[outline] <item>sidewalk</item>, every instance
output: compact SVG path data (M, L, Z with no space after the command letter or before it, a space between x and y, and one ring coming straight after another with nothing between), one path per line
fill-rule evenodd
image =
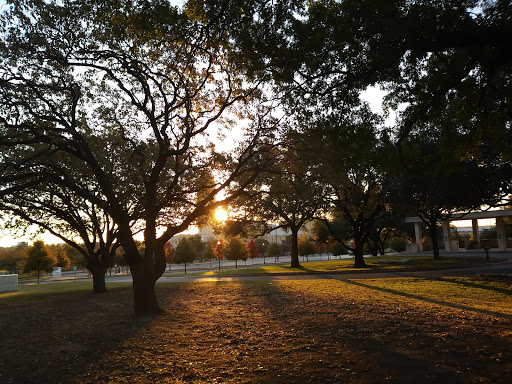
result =
M443 256L448 257L448 256L455 257L459 256L463 257L472 256L476 256L485 257L486 253L483 249L467 250L462 249L460 250L452 251L448 251L440 250L440 256L443 257ZM512 259L512 250L500 251L492 248L489 252L489 257L494 257L508 259ZM400 254L403 256L412 256L410 257L419 256L433 256L433 251L422 251L424 252L412 253L408 253L406 252Z

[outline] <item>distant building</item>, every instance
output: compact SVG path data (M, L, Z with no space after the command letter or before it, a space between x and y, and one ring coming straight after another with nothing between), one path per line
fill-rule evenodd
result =
M273 230L269 233L265 235L257 237L270 243L275 243L280 244L285 241L287 236L291 235L291 232L279 228ZM207 242L214 239L218 238L219 236L214 234L211 226L207 226L199 229L199 234L203 242ZM299 234L303 234L303 231L299 231Z

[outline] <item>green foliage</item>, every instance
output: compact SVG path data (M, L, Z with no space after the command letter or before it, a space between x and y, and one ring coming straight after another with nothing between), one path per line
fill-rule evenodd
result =
M174 263L179 264L185 263L190 263L194 261L197 256L197 254L189 239L186 237L182 237L176 247L174 258Z
M389 242L389 247L395 251L396 252L402 252L406 250L407 241L403 238L399 237L393 237Z
M215 258L216 258L214 251L215 251L216 242L213 240L205 244L205 246L203 254L203 258L206 260L211 260Z
M56 266L62 268L62 270L66 270L70 268L71 264L71 261L66 251L66 248L64 244L59 244L55 245L52 245L48 247L51 253L57 258L57 262Z
M255 239L256 247L257 245L258 254L263 256L264 255L266 254L269 246L269 242L262 239Z
M26 263L24 267L24 272L27 273L37 272L38 282L39 284L40 273L44 272L48 273L53 271L53 267L56 266L58 261L56 256L52 253L42 240L38 240L27 250L27 259Z
M299 253L299 255L303 256L307 256L312 255L316 253L316 249L315 245L311 240L309 237L302 237L299 241L298 247Z
M270 243L267 250L267 256L270 257L278 257L282 255L282 250L280 245L276 243Z
M16 273L23 271L27 258L27 246L23 245L13 246L15 247L3 248L0 249L0 257L1 269L8 269L11 274Z
M329 241L327 247L327 252L328 252L335 256L342 255L346 253L347 252L344 246L340 243L336 241Z
M485 228L487 229L483 229L480 234L480 239L497 239L497 230L494 228L489 229Z
M201 239L201 237L198 233L194 235L188 237L188 241L190 245L196 254L196 257L200 258L204 258L204 254L206 249L206 245Z
M245 243L238 237L234 237L229 240L224 252L226 259L229 260L236 261L241 260L246 261L249 257L249 251Z

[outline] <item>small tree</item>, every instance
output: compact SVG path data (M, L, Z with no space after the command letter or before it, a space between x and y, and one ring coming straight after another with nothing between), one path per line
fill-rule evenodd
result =
M0 262L2 269L7 269L11 274L16 273L23 271L26 262L27 256L27 247L23 245L19 245L17 246L8 248L4 248L0 254Z
M54 246L51 250L51 251L55 256L57 258L57 262L56 266L60 267L63 269L61 270L66 270L70 268L71 263L70 259L67 254L67 253L63 247L63 246L58 245L60 246Z
M282 255L282 250L280 245L276 243L271 243L268 248L267 252L267 256L276 258Z
M205 250L204 248L203 256L205 260L209 260L210 264L210 270L212 267L212 259L214 259L216 257L214 252L216 245L215 241L208 241L205 245Z
M187 262L190 263L194 261L197 255L195 251L187 238L188 237L181 237L180 241L176 247L174 258L174 262L178 264L184 264L185 268L185 273L187 273L186 266L187 266Z
M204 259L204 254L206 250L206 243L205 243L201 240L201 236L198 234L194 234L196 235L188 236L188 241L190 245L193 249L196 254L196 257L200 259Z
M316 249L315 244L311 241L309 237L304 236L300 238L298 246L299 254L301 256L306 256L308 262L310 260L308 259L309 255L311 255L315 254Z
M328 243L327 247L327 251L334 256L338 256L343 255L346 251L346 249L342 244L335 240L330 240Z
M164 246L164 250L166 258L166 263L168 264L172 264L174 261L175 254L176 250L174 246L170 243L172 242L167 242Z
M254 258L258 257L258 248L254 239L251 239L247 244L247 248L249 253L249 257L250 257L253 263L254 263Z
M215 258L219 259L218 260L219 266L219 272L221 268L221 260L225 259L224 258L224 252L225 248L223 239L219 239L216 244L215 246L214 253Z
M239 237L232 237L229 241L225 250L225 256L227 260L235 261L235 267L237 270L237 260L246 260L249 256L249 251L247 247Z
M33 246L28 249L28 256L27 261L24 268L24 273L30 273L37 272L37 281L39 285L40 279L40 275L41 271L49 273L52 272L53 268L57 263L58 261L56 256L52 254L48 248L42 240L35 241Z

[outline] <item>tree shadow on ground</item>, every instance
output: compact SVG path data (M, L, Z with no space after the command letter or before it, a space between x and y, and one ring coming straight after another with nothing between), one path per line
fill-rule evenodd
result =
M432 278L431 280L446 282L461 285L466 287L482 289L494 292L512 296L512 289L496 287L497 286L488 285L480 283L477 283L469 281L465 281L458 279L446 277L441 277L439 278ZM511 277L508 279L512 281Z
M500 363L486 361L493 355L485 356L487 349L486 345L493 337L484 333L465 332L476 322L471 318L461 320L451 313L440 319L439 313L419 310L390 305L363 304L351 300L308 297L307 291L297 295L278 288L279 284L273 283L266 288L267 294L259 294L270 313L269 318L278 322L288 338L292 352L287 356L300 367L299 372L312 372L308 367L316 361L321 361L329 365L330 369L319 373L315 378L316 382L348 382L379 383L387 381L395 383L465 383L469 380L491 377L493 382L500 382L504 373L491 373L490 369ZM300 382L305 378L295 372L286 377L289 382ZM510 347L510 343L505 342L503 350ZM252 284L247 284L246 289L251 290ZM481 320L476 320L477 325L481 326ZM341 285L347 283L336 281Z
M53 383L76 382L75 375L85 370L89 365L93 365L103 358L103 354L119 345L125 340L158 318L158 316L134 316L132 293L131 288L113 288L103 294L94 294L88 291L42 294L38 295L36 300L23 300L2 305L2 316L0 322L0 328L4 336L8 335L0 345L0 353L3 361L0 367L0 382L11 383Z
M496 317L500 317L508 319L512 319L512 315L495 311L491 311L479 308L454 303L442 300L429 298L428 297L412 294L388 288L378 287L357 281L347 279L342 282L377 291L389 293L395 295L439 305L442 306L460 310L479 313ZM449 279L432 279L432 280L454 282ZM481 288L477 284L476 287Z
M499 322L487 327L490 317L476 313L465 313L446 306L441 310L419 308L418 301L409 298L383 301L381 292L333 279L315 280L228 282L211 282L183 284L158 284L157 293L165 313L155 318L141 319L132 316L131 290L116 291L97 302L95 296L90 304L86 296L72 295L67 299L52 301L48 311L56 314L31 318L23 327L51 326L51 337L37 341L39 356L30 356L31 350L25 346L36 333L29 332L17 341L26 361L38 357L37 361L28 366L34 373L16 376L14 383L206 383L371 383L430 383L507 382L512 372L502 361L512 361L511 342L502 334L510 328L510 322ZM74 347L84 345L84 350L60 352L60 347L71 340L76 340ZM49 350L58 352L42 360L41 355ZM4 363L0 380L8 382ZM49 362L51 366L43 372L35 371ZM20 308L9 307L10 314ZM74 301L76 308L66 310ZM25 311L42 309L32 306Z

